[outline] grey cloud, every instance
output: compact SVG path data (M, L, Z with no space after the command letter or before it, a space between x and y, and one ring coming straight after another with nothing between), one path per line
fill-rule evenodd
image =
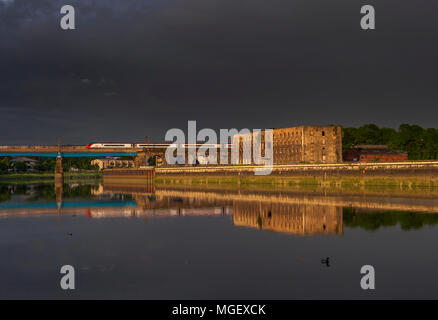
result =
M77 31L62 31L59 27L59 9L63 1L41 0L37 1L17 0L11 5L0 9L0 105L34 111L43 117L67 115L65 138L70 143L84 143L91 139L135 139L149 134L156 140L162 140L166 129L173 127L185 127L188 120L198 120L198 126L217 128L240 127L262 128L304 124L331 124L357 125L371 121L381 125L397 126L402 122L412 122L427 126L435 126L437 94L434 80L438 69L436 40L438 33L435 16L438 3L422 0L415 3L404 3L394 0L382 2L368 1L377 7L377 28L376 32L363 32L359 26L361 1L352 0L262 1L210 0L125 1L79 0L70 2L77 10ZM20 111L21 119L28 122L30 128L52 135L58 130L29 120L32 116ZM12 142L17 133L12 129L2 134ZM7 120L0 118L0 127Z

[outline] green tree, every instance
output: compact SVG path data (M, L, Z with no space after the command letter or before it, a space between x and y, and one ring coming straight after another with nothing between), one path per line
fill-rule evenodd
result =
M353 145L362 144L384 144L396 150L402 150L407 152L409 159L414 160L438 159L438 130L433 128L425 129L417 125L402 124L397 130L391 128L379 127L373 124L368 124L357 128L343 128L343 153Z
M56 164L56 160L53 158L38 158L37 160L39 161L38 165L34 168L37 170L43 172L53 172L55 168Z
M11 165L10 159L5 157L0 160L0 173L3 172L7 172Z
M27 166L25 162L15 162L14 164L14 168L16 172L22 173L27 171Z
M149 166L155 166L156 164L156 156L153 156L149 158L148 161Z

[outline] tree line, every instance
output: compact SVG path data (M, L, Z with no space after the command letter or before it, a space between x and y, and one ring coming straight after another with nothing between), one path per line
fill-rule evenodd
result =
M401 124L397 130L392 128L380 127L374 124L368 124L357 128L347 127L343 129L343 153L352 146L357 144L388 145L391 149L406 151L410 160L426 160L438 158L438 129L432 128L423 128L417 125Z
M404 212L393 211L381 212L359 212L354 208L343 208L343 222L344 226L354 228L358 227L366 230L373 231L377 230L381 227L393 227L399 225L403 231L411 230L422 229L425 226L434 226L438 224L438 215L426 213Z
M82 157L78 157L76 158L63 158L62 164L64 171L69 171L73 168L80 170L98 170L98 165L92 165L91 162L94 158ZM4 157L0 159L0 173L11 172L9 171L18 172L26 172L28 168L25 162L18 162L12 163L10 157ZM30 158L38 161L38 162L33 169L39 172L53 172L55 168L56 164L56 158L36 157L30 157Z

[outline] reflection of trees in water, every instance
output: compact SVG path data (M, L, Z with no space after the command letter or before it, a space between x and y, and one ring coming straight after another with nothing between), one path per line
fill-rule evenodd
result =
M0 201L7 201L11 199L11 195L28 195L27 201L51 201L56 200L56 194L55 189L53 184L32 184L28 185L24 184L19 184L15 185L0 185ZM63 187L62 197L65 199L70 198L85 198L87 199L95 197L93 196L91 190L96 187L93 185L89 185L73 184L75 185L64 184Z
M352 208L343 208L343 214L344 226L353 227L353 228L358 227L367 230L376 230L382 227L390 227L399 224L402 230L412 230L419 229L427 225L432 226L438 224L438 214L390 211L380 212L368 212Z
M27 193L27 186L25 185L0 185L0 202L5 201L7 201L11 199L12 194L19 195L26 195Z
M0 202L5 201L6 201L10 200L12 191L10 187L7 185L0 185Z
M44 200L47 201L56 200L55 188L51 185L35 185L32 189L32 196L27 200L32 201Z
M91 191L93 187L92 185L77 185L71 186L73 185L64 185L63 193L63 197L66 198L93 198Z
M94 197L91 192L93 185L74 185L64 184L63 187L62 197L65 199L70 198L92 198ZM28 200L33 201L44 200L48 201L56 199L55 189L53 185L37 185L33 191L33 196Z

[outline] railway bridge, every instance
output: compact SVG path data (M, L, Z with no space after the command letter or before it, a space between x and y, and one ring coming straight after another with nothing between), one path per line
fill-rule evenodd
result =
M69 145L47 145L33 146L23 145L21 146L0 146L0 157L10 156L47 157L56 158L55 179L62 179L63 175L62 166L62 159L70 157L115 157L134 157L134 162L136 167L144 166L148 164L148 158L155 156L159 157L165 162L165 156L166 147L150 147L137 148L133 147L127 148L94 148L90 149L85 146Z

